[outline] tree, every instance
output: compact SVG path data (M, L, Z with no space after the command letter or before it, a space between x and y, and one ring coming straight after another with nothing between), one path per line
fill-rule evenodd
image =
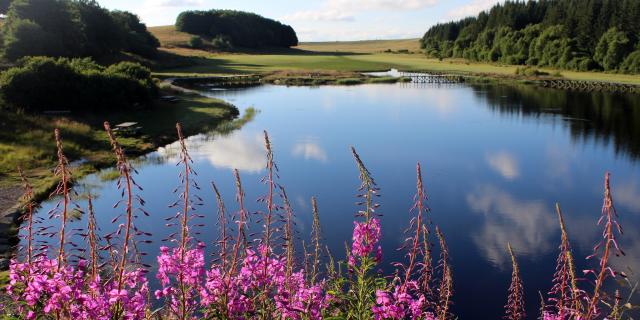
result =
M298 43L297 35L292 27L271 19L265 18L256 14L245 12L229 10L212 10L208 11L190 11L182 12L178 17L176 23L176 29L179 31L211 38L223 37L228 39L233 45L243 47L263 47L267 46L286 47L296 46Z
M603 34L595 49L594 60L600 64L605 70L615 70L620 64L629 51L629 39L623 32L614 27L609 29L607 32Z
M127 12L111 12L99 6L95 0L12 0L2 31L2 42L4 49L5 57L10 60L15 60L25 56L33 56L42 55L58 57L76 57L89 56L97 58L125 51L149 57L154 55L159 44L158 40L149 33L145 25L140 22L137 16Z
M619 68L621 72L625 73L634 74L640 73L640 50L636 50L630 54L629 55L624 61Z

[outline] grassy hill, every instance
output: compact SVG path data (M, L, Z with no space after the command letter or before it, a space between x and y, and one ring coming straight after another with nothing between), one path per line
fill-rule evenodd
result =
M187 46L192 35L182 32L177 31L174 26L166 26L148 27L148 29L160 42L162 47L166 47Z
M388 51L398 52L402 51L411 52L421 52L419 39L402 39L400 40L376 40L354 41L326 42L303 42L296 48L302 50L320 52L342 52L365 53L376 53Z

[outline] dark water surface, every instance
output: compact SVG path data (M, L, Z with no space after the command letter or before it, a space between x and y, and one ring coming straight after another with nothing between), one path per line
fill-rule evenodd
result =
M402 260L402 255L396 251L405 237L402 232L408 224L415 186L415 164L421 161L434 224L439 225L447 238L453 265L455 313L462 319L498 319L502 314L511 272L506 245L511 243L520 261L526 292L528 312L533 319L539 307L538 291L545 292L549 289L560 239L554 203L561 202L580 271L594 263L585 261L599 235L596 225L602 203L604 172L611 171L614 198L626 233L620 238L628 257L613 260L618 269L640 270L640 100L637 96L575 93L526 86L462 85L441 86L406 84L306 87L262 86L243 89L205 91L207 95L224 99L241 108L253 107L261 111L241 129L226 135L206 134L190 137L188 143L202 190L199 194L206 202L199 212L208 216L201 240L211 245L215 238L215 201L208 182L215 180L225 198L228 211L235 211L232 168L240 169L250 209L254 211L264 208L253 200L267 192L259 180L264 174L265 155L261 132L266 129L271 137L281 178L297 215L297 227L302 239L309 236L311 215L310 198L317 195L325 241L339 259L343 258L344 243L351 239L358 173L348 147L355 146L381 188L381 205L385 269L390 270L389 262ZM173 189L178 185L177 146L171 145L138 160L136 181L145 189L141 194L152 217L137 223L141 228L154 234L155 244L146 247L153 262L160 240L176 230L164 227L164 218L175 212L166 206L174 201ZM113 229L109 222L117 212L112 206L120 197L113 181L102 181L99 174L81 180L80 192L87 188L99 196L94 205L103 230ZM52 208L53 202L48 202L40 209L43 213Z

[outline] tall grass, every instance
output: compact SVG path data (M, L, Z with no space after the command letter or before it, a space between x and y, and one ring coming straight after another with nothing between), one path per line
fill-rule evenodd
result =
M59 241L56 246L37 246L35 239L54 235L53 231L34 227L40 220L35 214L31 188L23 174L27 212L23 234L25 249L11 264L10 279L6 292L12 301L4 309L6 316L28 319L257 319L412 319L437 320L457 319L452 309L454 272L443 229L433 225L420 164L416 165L416 191L407 230L407 241L401 248L406 258L393 264L397 270L388 277L375 270L382 264L380 189L355 148L351 149L360 180L352 241L346 246L347 260L336 262L328 251L326 258L323 253L321 221L317 198L312 197L310 247L303 245L304 255L296 254L295 214L283 186L279 184L279 170L274 159L274 147L265 131L266 175L261 181L266 185L266 194L258 199L266 209L256 214L261 231L254 235L248 233L252 219L245 206L245 194L239 171L234 169L237 211L230 216L217 186L211 183L217 204L217 224L219 232L212 261L206 263L204 252L206 245L196 240L202 220L200 189L181 125L176 124L176 134L180 144L178 186L174 191L178 199L171 206L177 213L165 219L167 227L176 229L160 248L155 275L161 286L151 297L148 281L149 266L141 263L139 246L150 234L139 229L136 223L148 215L134 178L136 173L112 132L109 123L104 123L117 163L122 199L114 205L122 212L111 220L117 230L101 237L92 202L92 195L88 194L87 229L80 235L86 239L88 252L76 262L66 258L77 245L67 240L67 221L74 196L60 133L55 131L59 164L55 172L61 182L54 194L61 198L59 207L47 218L60 220ZM559 204L556 209L562 234L551 290L544 298L540 317L549 320L582 319L623 319L630 309L618 292L613 296L606 294L605 287L615 284L610 279L625 275L614 270L609 258L612 253L625 254L618 246L617 237L622 233L613 201L609 173L605 177L603 210L599 222L604 228L602 241L595 246L593 257L599 260L594 269L587 272L593 276L593 288L577 277L567 230ZM506 243L513 267L504 318L516 320L525 318L524 284L513 247ZM432 233L436 234L439 257L433 267Z

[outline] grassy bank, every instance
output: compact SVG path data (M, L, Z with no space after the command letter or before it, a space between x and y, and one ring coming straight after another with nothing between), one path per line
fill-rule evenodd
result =
M288 51L252 53L220 53L191 49L186 46L190 35L178 32L169 26L149 28L151 32L158 37L163 45L162 51L168 55L190 59L191 64L174 68L158 67L155 71L158 76L180 76L238 74L264 74L287 70L299 71L314 70L328 70L349 72L387 70L393 68L409 71L433 71L485 76L514 77L518 66L478 63L455 59L440 60L428 58L419 52L417 40L391 40L313 43L303 43L299 46ZM560 74L564 79L573 80L606 81L619 83L640 84L640 76L594 72L575 72L542 68L541 70L550 74ZM397 53L404 50L415 53ZM385 52L390 49L393 53Z
M179 100L173 103L169 102L157 101L153 109L103 115L84 115L80 117L50 117L42 115L31 115L0 112L0 151L5 155L0 161L0 190L7 195L1 204L2 212L15 204L15 195L21 186L15 167L22 166L34 187L39 198L46 197L50 189L55 185L56 181L52 176L52 171L56 164L53 134L54 128L59 128L62 134L65 151L70 161L81 160L73 168L76 179L99 168L112 165L114 160L102 124L105 119L113 124L128 121L138 122L141 127L141 135L133 137L120 137L120 141L129 154L136 155L148 152L159 146L175 140L175 122L181 122L186 134L204 131L214 128L226 120L232 119L238 112L236 108L220 100L208 98L195 94L175 92L165 88L162 93L176 95Z

